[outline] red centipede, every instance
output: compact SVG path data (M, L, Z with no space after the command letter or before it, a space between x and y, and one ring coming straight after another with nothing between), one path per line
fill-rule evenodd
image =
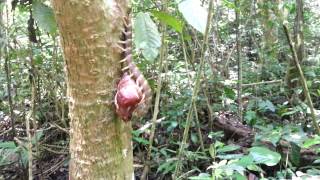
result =
M123 54L123 58L120 62L123 68L122 67L123 76L118 84L117 91L115 98L116 112L125 122L130 120L133 114L138 117L145 115L151 103L152 94L151 93L151 89L147 81L141 72L135 64L132 59L132 26L129 15L123 19L124 28L122 32L122 40L118 43L122 46L119 46Z

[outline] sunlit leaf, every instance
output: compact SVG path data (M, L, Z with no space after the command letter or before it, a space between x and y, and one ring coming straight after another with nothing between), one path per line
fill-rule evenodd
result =
M190 25L203 34L205 33L205 31L207 20L208 14L207 9L202 6L201 7L201 2L198 0L184 0L179 3L178 6L179 11L181 12L183 16Z
M163 23L171 27L176 31L180 33L182 33L183 25L181 21L175 17L172 16L164 12L156 11L152 11L153 15Z

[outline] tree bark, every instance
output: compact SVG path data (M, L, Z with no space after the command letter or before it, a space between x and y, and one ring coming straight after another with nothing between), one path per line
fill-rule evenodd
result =
M304 15L303 8L303 0L296 0L296 13L294 30L295 42L295 46L297 53L299 62L303 62L302 61L304 57L304 39L303 28L304 22L303 13Z
M70 151L71 155L69 179L109 179L115 180L132 179L133 173L133 162L131 140L131 123L124 123L116 118L114 104L113 106L114 91L116 87L116 83L120 76L120 63L121 55L116 45L119 40L123 26L122 19L128 9L128 0L110 0L106 1L98 0L52 0L53 7L59 28L64 55L67 80L67 93L69 101L70 131Z

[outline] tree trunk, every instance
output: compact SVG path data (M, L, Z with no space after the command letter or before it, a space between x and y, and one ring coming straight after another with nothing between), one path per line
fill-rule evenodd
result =
M298 59L300 63L303 61L304 55L304 42L303 27L304 23L303 16L303 0L296 0L296 14L294 26L294 36L295 48L297 53ZM294 90L299 84L299 73L297 72L294 60L290 59L289 65L287 71L286 78L286 82L291 92L290 96L293 102L297 102L297 101L299 97L302 101L306 98L305 97L304 95L300 95L300 97L296 94L295 94Z
M71 155L69 179L86 179L90 180L101 179L119 180L128 179L132 179L133 173L133 162L131 142L131 123L124 123L116 118L113 102L115 87L120 75L120 52L116 46L121 34L123 23L122 19L128 8L128 0L110 0L106 1L96 0L53 0L52 2L59 28L64 55L67 80L67 93L69 100L70 132L70 151Z
M296 13L294 30L295 42L295 47L297 52L298 58L298 59L301 63L304 57L304 42L303 27L304 23L303 12L303 0L296 0Z

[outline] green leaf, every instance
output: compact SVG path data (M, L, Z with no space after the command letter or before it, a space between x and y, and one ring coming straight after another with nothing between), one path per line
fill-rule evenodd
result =
M253 164L253 157L248 155L241 157L241 159L240 160L235 163L238 164L244 167L246 167Z
M312 138L305 140L304 144L303 142L303 147L305 148L309 148L314 145L320 144L320 136L317 135L313 138Z
M149 141L143 138L137 137L133 137L133 140L139 143L140 144L144 145L148 145L149 143Z
M32 9L34 18L39 26L40 28L49 33L53 36L55 36L57 32L57 27L56 22L52 8L49 7L44 4L37 1L36 1L32 3Z
M282 138L288 141L288 142L292 142L300 146L302 146L303 142L307 139L307 136L305 132L303 132L302 128L300 131L294 132L286 133ZM285 127L288 128L288 126Z
M28 152L24 147L21 152L21 157L22 165L25 167L27 167L28 163L28 159L29 161L28 156L29 158Z
M234 100L236 95L236 94L233 89L226 87L224 89L224 94L225 94L227 98L232 99Z
M220 142L221 141L216 141L214 144L215 149L216 148L220 148L224 146L224 143Z
M176 121L169 121L169 125L167 129L168 132L170 132L175 129L178 125L178 122Z
M244 154L227 154L225 155L219 155L215 156L218 157L220 159L230 160L233 159L238 159L244 156L242 155Z
M141 130L134 130L133 129L132 134L133 137L137 137L143 132Z
M250 151L249 155L251 155L256 163L259 163L264 164L268 166L273 166L277 164L280 160L281 159L281 155L279 153L275 152L272 151L264 147L253 147L249 149L251 150Z
M235 163L230 163L232 164L228 164L221 167L222 168L227 171L232 171L230 172L234 171L238 172L240 174L244 174L245 168Z
M301 155L300 157L300 152L301 148L296 144L294 142L290 142L291 146L290 152L291 150L290 154L289 152L291 162L296 166L299 166L300 165Z
M234 3L227 0L223 0L223 4L227 7L231 9L236 9L235 4Z
M160 21L165 24L171 27L176 31L180 33L182 33L183 26L182 22L178 19L164 12L156 11L152 11L153 15Z
M248 111L246 112L244 117L246 122L251 125L254 125L257 119L257 115L255 111Z
M215 149L214 144L211 144L209 148L209 153L212 158L215 158L216 154L216 153Z
M151 19L149 14L141 12L137 14L134 25L134 34L135 32L134 38L134 42L137 48L141 50L144 57L148 60L153 60L158 56L159 52L159 48L161 45L161 40L159 32L158 32L156 24Z
M197 176L193 176L188 178L188 179L195 180L212 180L212 178L209 174L205 173L201 173Z
M275 147L280 140L282 135L282 130L280 129L266 129L268 130L263 130L263 132L259 133L257 133L256 137L255 135L255 139L258 141L266 141L271 142Z
M179 10L182 14L185 19L190 25L203 34L205 33L205 31L207 20L208 14L207 9L202 6L201 7L201 2L198 0L184 0L178 4L178 8Z
M191 140L193 143L197 143L198 141L198 139L197 134L193 133L191 135Z
M267 100L265 101L261 100L260 102L259 100L259 109L262 111L268 111L268 110L272 112L275 112L275 107L271 101Z
M158 172L162 172L162 174L166 174L173 171L174 170L176 165L176 161L175 161L172 159L168 159L158 167L157 172L158 174Z
M208 136L208 138L213 139L221 139L224 135L223 131L218 131L214 132L210 132Z
M35 56L35 61L34 61L36 65L42 65L43 63L43 58L40 56Z
M15 149L16 147L15 143L12 141L9 141L5 142L1 142L0 145L0 149Z
M252 170L250 171L263 172L263 170L258 166L254 164L251 164L247 166L247 169Z
M316 159L313 163L314 164L320 164L320 159Z
M217 153L222 153L234 151L240 149L240 147L236 145L229 145L225 146L221 148L217 149Z
M38 142L43 135L43 130L38 130L40 131L37 131L33 137L32 136L31 142L33 145L37 143L35 142Z
M281 117L285 116L289 116L294 114L298 112L300 111L298 111L294 109L295 110L284 112L285 113L281 113Z

